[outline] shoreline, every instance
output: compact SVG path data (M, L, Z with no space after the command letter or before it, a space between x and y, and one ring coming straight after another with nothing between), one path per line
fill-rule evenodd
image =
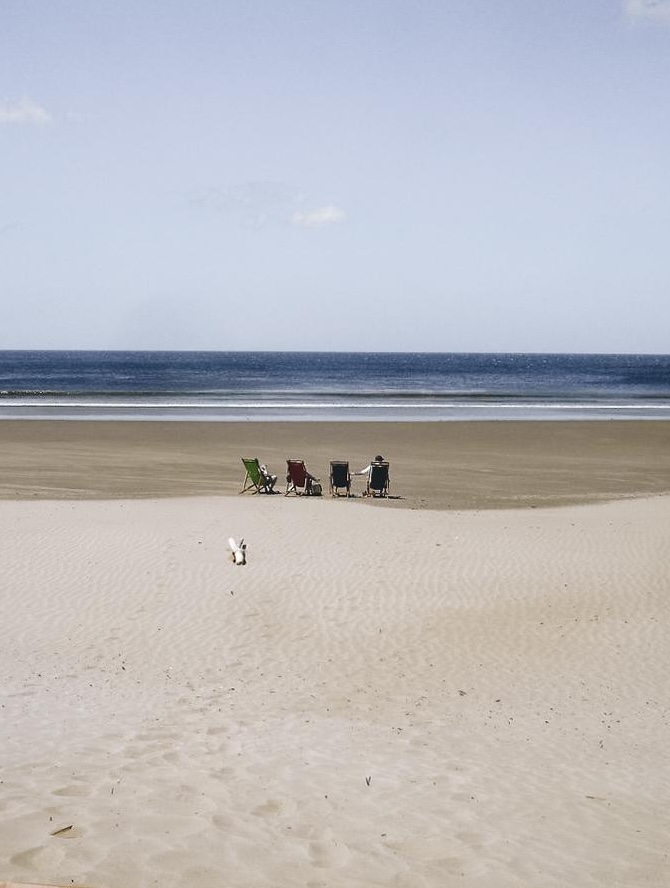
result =
M555 506L670 494L670 423L640 420L582 421L365 422L349 423L317 422L227 423L99 420L95 421L13 420L0 423L0 499L135 499L202 496L235 496L240 492L244 475L241 457L257 457L278 475L277 490L283 493L286 458L304 458L309 470L321 478L326 495L330 459L349 459L351 472L360 470L375 452L382 453L391 463L391 499L373 504L414 509L459 510ZM360 503L363 481L354 477L352 489Z

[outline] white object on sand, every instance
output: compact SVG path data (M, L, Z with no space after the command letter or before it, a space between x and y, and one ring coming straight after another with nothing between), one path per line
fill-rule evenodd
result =
M246 546L243 539L241 539L239 545L236 543L235 539L231 537L228 542L232 552L232 560L237 565L242 565L246 564Z

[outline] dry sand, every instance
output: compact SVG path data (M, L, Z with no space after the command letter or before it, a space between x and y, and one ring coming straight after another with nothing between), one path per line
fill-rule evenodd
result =
M2 423L5 496L12 496L9 463L24 473L14 492L24 497L0 502L0 881L90 885L98 888L637 888L670 885L670 745L668 743L667 675L670 669L670 497L661 494L667 481L666 424L593 424L591 439L581 424L550 424L563 486L555 478L539 491L541 459L517 462L517 479L499 478L500 465L523 447L523 429L431 430L455 458L464 440L463 487L479 472L488 477L470 498L482 507L508 497L516 508L454 511L434 492L431 479L410 490L412 433L386 428L396 493L405 498L371 508L363 500L169 494L175 450L141 447L157 430L126 430L115 424L32 424L50 440L31 441L27 424ZM218 430L204 426L199 472L180 477L180 483L211 485ZM374 453L377 429L357 429L348 440L352 459ZM269 426L258 455L278 454L294 431ZM248 565L235 568L225 542L230 535L248 540ZM237 489L242 475L224 446L222 491ZM591 470L608 458L621 474L592 480ZM96 500L92 466L117 499ZM529 437L549 447L552 437L547 426L528 429ZM586 503L558 508L517 508L522 503ZM427 431L414 427L418 451L428 454ZM575 436L587 455L568 451L565 436ZM427 476L439 471L443 453L429 461ZM142 498L128 499L128 477ZM318 464L318 430L309 442ZM167 490L158 484L160 463L164 464ZM432 498L434 509L407 508ZM583 486L569 483L571 465Z

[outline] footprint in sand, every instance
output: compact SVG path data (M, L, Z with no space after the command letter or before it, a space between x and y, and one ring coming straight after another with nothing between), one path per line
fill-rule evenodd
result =
M349 856L349 849L345 844L337 842L334 838L327 838L324 840L310 842L308 846L308 851L311 863L316 867L325 868L335 868L344 866L348 862Z
M250 812L254 815L261 817L266 817L275 815L279 813L281 809L281 804L275 800L271 799L262 805L258 806Z
M86 797L91 794L91 790L89 786L85 785L69 785L52 791L52 795L67 797Z
M222 734L228 733L231 729L227 726L222 726L220 727L211 727L207 729L207 735L216 737Z
M58 870L61 866L64 858L63 845L59 845L53 844L49 846L37 846L18 853L12 856L9 860L10 865L24 868L30 871L51 872Z
M169 764L178 764L182 760L183 756L178 752L170 751L172 752L165 752L162 756L163 761Z
M236 776L236 769L229 767L218 768L216 771L211 771L210 776L214 779L224 781L229 781Z

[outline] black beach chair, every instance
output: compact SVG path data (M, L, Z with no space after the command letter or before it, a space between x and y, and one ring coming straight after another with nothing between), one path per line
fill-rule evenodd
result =
M390 484L389 471L389 463L385 461L381 462L373 462L371 465L366 490L366 495L384 497L388 496Z
M336 460L330 462L330 492L331 496L339 495L338 491L343 489L346 490L346 496L350 497L351 478L348 461L343 461Z

